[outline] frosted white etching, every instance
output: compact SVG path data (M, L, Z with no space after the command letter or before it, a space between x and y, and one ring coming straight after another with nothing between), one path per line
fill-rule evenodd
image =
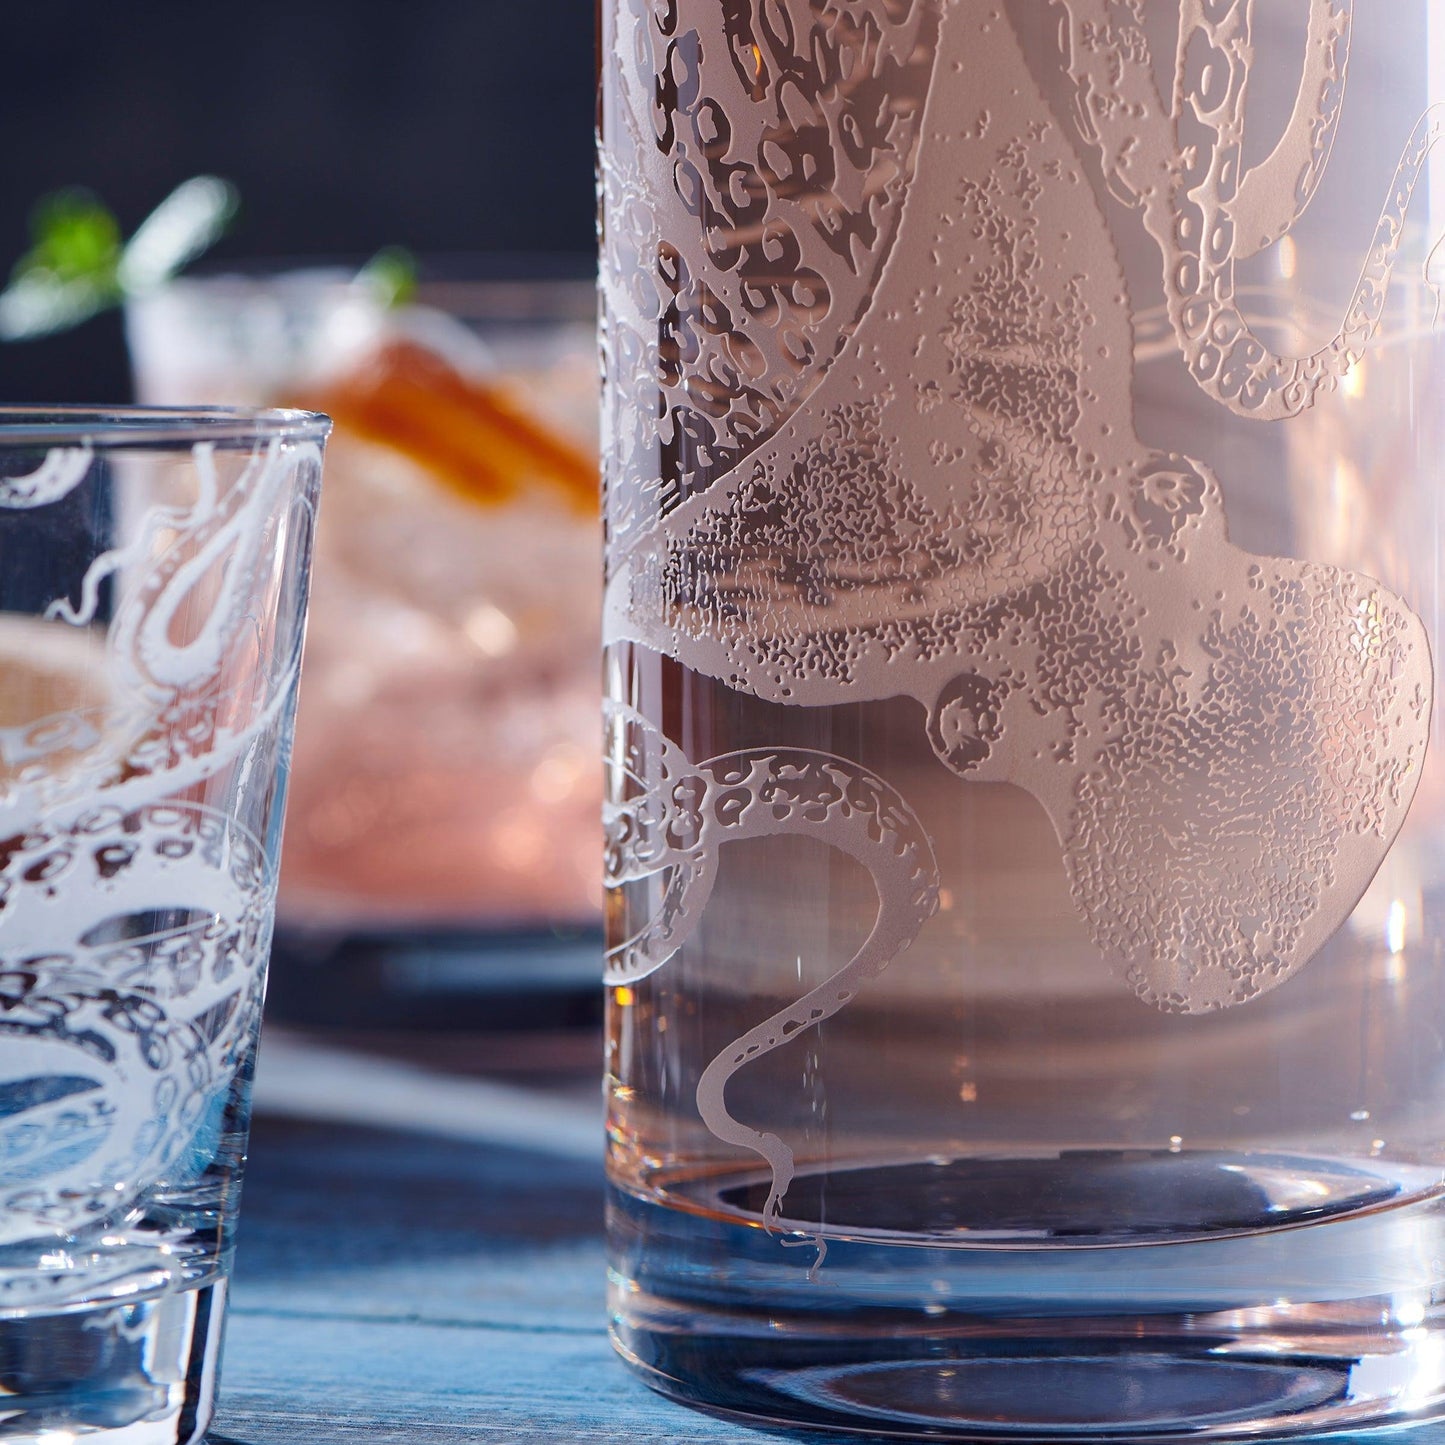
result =
M271 896L263 852L256 839L210 808L171 801L129 811L101 806L64 832L37 829L3 847L0 920L0 1244L106 1220L160 1176L183 1181L206 1168L220 1127L219 1111L260 1010Z
M705 5L618 0L610 84L618 127L600 156L606 290L604 449L614 469L605 509L608 535L616 546L723 475L770 436L810 393L870 302L901 217L903 196L918 144L923 92L940 23L937 0L857 0L806 7L730 1Z
M272 441L223 486L211 446L193 448L194 503L154 506L136 521L126 546L95 559L75 599L61 597L28 626L53 646L91 643L84 704L0 732L0 1244L123 1218L127 1207L160 1179L183 1182L205 1169L217 1143L225 1100L259 1016L275 880L262 843L233 818L199 801L197 787L271 739L293 696L301 633L273 648L274 619L254 616L262 569L275 566L279 528L286 528L298 468L320 466L315 444ZM52 455L33 477L47 485L0 491L0 508L57 504L82 481L91 453L79 450ZM114 596L108 627L96 625L102 585L111 578Z
M696 1092L701 1116L715 1136L759 1152L770 1164L773 1184L763 1214L774 1220L793 1172L792 1152L778 1136L756 1130L732 1116L725 1105L725 1084L739 1068L836 1013L905 948L938 907L938 872L929 838L905 802L885 781L853 762L814 750L771 748L741 750L693 764L633 708L607 704L606 756L612 773L604 815L608 880L616 888L660 878L665 886L660 907L641 930L608 948L607 981L620 984L643 977L664 963L695 925L711 893L719 848L727 842L806 832L863 864L879 892L879 914L857 953L815 988L738 1039L705 1070Z
M1192 376L1209 395L1239 415L1278 420L1300 413L1338 383L1360 359L1380 324L1410 202L1431 151L1445 133L1445 107L1433 106L1414 128L1390 186L1342 326L1324 346L1308 356L1279 356L1252 329L1236 298L1235 265L1283 238L1310 205L1327 165L1342 109L1354 0L1310 0L1305 62L1293 116L1273 153L1256 167L1242 172L1255 0L1182 0L1173 92L1167 105L1157 86L1155 65L1139 8L1112 0L1049 0L1064 14L1065 67L1076 88L1079 128L1100 157L1111 193L1139 212L1161 255L1168 315Z
M189 506L154 506L137 524L127 546L96 559L85 576L78 605L60 597L47 610L47 619L79 628L93 623L102 580L121 573L129 578L106 637L108 696L94 707L52 716L0 732L0 835L29 826L35 818L61 819L89 807L103 788L105 800L118 805L150 801L201 782L230 764L275 722L286 703L299 661L300 640L269 663L244 603L267 551L268 533L299 466L320 464L315 444L273 441L251 458L243 473L221 492L210 445L193 449L198 498ZM183 609L192 635L184 642L173 641L168 629Z
M38 507L60 500L71 492L86 475L94 454L88 447L51 448L40 466L32 473L11 477L0 477L0 507L14 509Z
M1134 427L1132 315L1125 277L1087 168L1141 214L1163 253L1170 320L1193 377L1211 397L1243 417L1286 418L1320 402L1363 351L1377 325L1411 194L1440 122L1428 115L1408 146L1343 328L1316 356L1278 357L1256 338L1234 297L1234 263L1285 235L1314 195L1340 118L1351 16L1343 0L1314 0L1298 101L1284 137L1256 170L1239 173L1252 0L1181 0L1178 76L1171 109L1159 101L1138 0L1038 0L1032 4L801 0L618 0L607 40L603 279L609 414L607 638L641 643L735 689L800 707L912 695L925 707L932 750L960 779L1018 784L1047 809L1062 851L1076 907L1104 961L1151 1005L1191 1014L1241 1004L1280 984L1310 959L1354 908L1402 825L1421 775L1434 689L1426 632L1406 603L1368 576L1299 560L1252 555L1230 543L1219 481L1201 460L1142 443ZM794 229L836 227L830 207L867 206L875 247L816 267L832 300L813 309L787 392L760 406L767 367L738 391L709 361L757 334L708 301L736 278L735 222L693 186L687 160L699 144L713 167L738 166L755 212L808 156L829 206L794 210ZM712 874L707 832L673 855L663 913L617 960L617 980L663 964L697 919ZM887 65L895 121L858 171L838 133L812 119L843 115ZM1059 20L1055 79L1078 113L1055 115L1008 18ZM639 786L659 819L671 815L684 762L661 741L640 751ZM699 1087L699 1108L715 1132L762 1152L781 1179L789 1161L718 1126L725 1075L745 1061L750 1034L727 1049ZM682 346L652 292L682 268L694 290L687 325L707 340ZM673 397L706 396L715 433L680 442ZM614 884L644 865L643 829L612 844ZM900 952L928 915L890 934ZM1178 140L1186 115L1205 142ZM673 93L653 70L686 76ZM725 112L727 131L699 128Z

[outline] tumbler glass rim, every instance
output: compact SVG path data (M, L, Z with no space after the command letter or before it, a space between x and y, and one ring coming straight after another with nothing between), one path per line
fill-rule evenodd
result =
M110 450L205 443L249 444L274 440L324 442L332 427L331 418L319 412L279 407L224 406L208 404L186 405L0 403L0 449L22 446L85 447Z

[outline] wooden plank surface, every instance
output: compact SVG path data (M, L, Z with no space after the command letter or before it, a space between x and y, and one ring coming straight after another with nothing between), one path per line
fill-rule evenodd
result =
M395 1089L419 1085L388 1072L390 1066L319 1052L294 1076L279 1067L260 1092L263 1106L254 1129L214 1445L418 1445L456 1441L622 1445L739 1445L779 1438L858 1445L861 1439L756 1430L676 1406L647 1390L615 1359L605 1334L601 1161L574 1146L598 1097L591 1084L536 1089L539 1117L553 1120L558 1137L533 1150L486 1138L487 1110L505 1097L486 1081L473 1096L457 1082L442 1120L414 1130L397 1126ZM1445 1445L1445 1425L1372 1438L1421 1445ZM345 1075L349 1089L305 1073L319 1058ZM366 1124L370 1097L389 1127ZM289 1044L283 1040L272 1061L284 1065Z
M211 1439L261 1445L464 1440L717 1443L766 1436L669 1404L632 1379L611 1353L604 1325L600 1166L514 1150L343 1125L261 1119L256 1124L222 1383L222 1405Z

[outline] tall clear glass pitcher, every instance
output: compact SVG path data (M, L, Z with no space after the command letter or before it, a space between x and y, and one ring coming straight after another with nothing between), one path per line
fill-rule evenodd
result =
M1441 653L1445 228L1445 11L1422 0L604 0L601 164L607 501L606 714L612 1322L617 1346L651 1384L681 1398L772 1420L949 1437L1231 1437L1379 1423L1430 1411L1445 1398L1445 780L1432 659Z

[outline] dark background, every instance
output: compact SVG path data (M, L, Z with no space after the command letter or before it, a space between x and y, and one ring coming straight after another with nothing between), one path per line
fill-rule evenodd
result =
M594 7L591 0L166 0L120 4L113 0L0 0L0 280L27 247L27 214L38 196L69 184L90 187L116 212L125 235L182 179L206 171L237 183L244 207L230 236L212 253L211 266L250 259L363 260L384 245L403 245L444 269L467 266L458 253L513 253L501 267L584 270L593 244ZM120 318L112 313L56 339L0 345L0 401L121 401L130 396Z

